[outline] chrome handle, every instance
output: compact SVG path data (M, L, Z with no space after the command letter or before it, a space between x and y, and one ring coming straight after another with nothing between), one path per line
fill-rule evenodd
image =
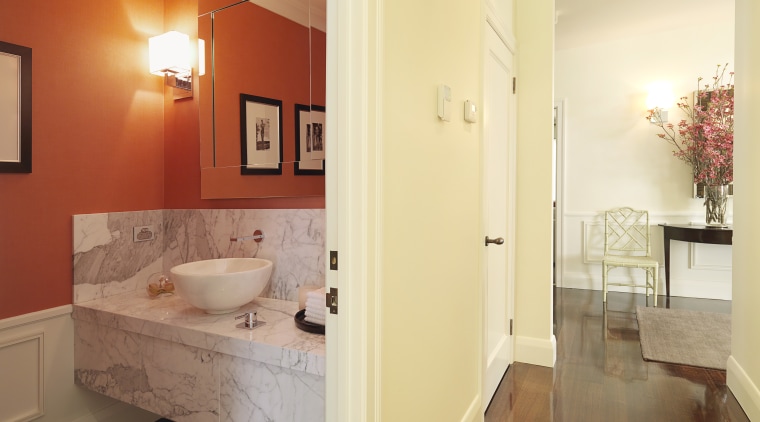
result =
M257 319L257 312L248 312L241 315L235 317L235 319L244 319L244 322L236 325L237 328L243 328L251 330L266 323Z
M236 320L244 318L244 323L247 328L253 327L258 322L257 317L257 313L255 312L249 312L235 317Z
M236 237L231 235L230 237L230 241L233 242L249 240L253 240L257 243L261 242L265 237L262 231L260 230L256 230L253 235L247 236L240 236Z
M504 239L501 237L496 238L494 239L490 239L487 235L485 238L485 246L487 246L490 244L502 245L504 243Z

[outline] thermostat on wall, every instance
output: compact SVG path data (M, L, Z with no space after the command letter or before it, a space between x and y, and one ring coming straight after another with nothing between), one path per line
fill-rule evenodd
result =
M474 123L477 122L477 107L474 103L467 99L464 106L464 118L466 122Z

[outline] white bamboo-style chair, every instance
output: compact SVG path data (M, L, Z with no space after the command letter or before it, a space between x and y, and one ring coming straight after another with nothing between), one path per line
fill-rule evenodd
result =
M603 269L603 301L606 302L609 285L636 287L644 287L647 299L652 289L654 306L657 307L658 277L659 262L651 256L650 229L648 211L642 210L635 210L629 207L624 207L605 211L605 232L604 255L602 263ZM608 283L608 274L609 270L616 267L639 268L646 270L646 280L644 285L633 283Z

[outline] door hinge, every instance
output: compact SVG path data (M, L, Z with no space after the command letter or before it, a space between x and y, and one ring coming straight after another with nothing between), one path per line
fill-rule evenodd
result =
M516 92L516 77L513 77L513 80L512 89L514 95Z
M330 251L329 254L329 260L330 258L329 266L330 270L337 271L338 269L338 251Z
M338 288L330 288L328 293L326 291L326 307L330 308L330 314L338 314Z
M509 322L509 334L512 335L513 335L513 319L510 319Z

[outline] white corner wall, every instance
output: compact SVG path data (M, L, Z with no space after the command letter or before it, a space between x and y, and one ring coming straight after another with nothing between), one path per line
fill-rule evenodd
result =
M153 422L158 416L78 387L74 383L74 325L71 317L72 305L58 307L0 320L0 400L0 420L17 422L33 420L38 421L65 422L71 421L80 422L111 421L116 422Z
M760 83L756 77L760 72L760 46L756 41L760 35L760 28L756 25L760 17L760 4L755 0L736 0L736 39L737 85L735 101L735 133L736 137L735 152L736 196L735 219L736 227L742 227L734 233L735 253L733 259L734 271L733 286L731 355L727 367L727 384L741 405L750 420L760 421L760 337L758 333L757 323L760 319L760 309L757 304L760 297L760 285L757 281L757 261L760 254L760 245L757 240L760 236L760 225L757 221L757 212L760 207L760 198L755 187L760 179L760 167L757 163L760 158L760 146L757 135L760 131L760 121L757 117L760 109L755 100L760 93Z
M734 68L734 15L723 6L709 27L709 36L701 37L689 36L695 30L692 23L675 20L671 30L655 33L644 31L631 38L602 40L590 44L556 51L555 80L555 99L565 101L562 167L563 190L558 212L562 220L559 286L601 290L600 255L603 237L602 211L624 205L649 210L652 225L653 253L663 263L661 223L699 223L704 221L703 200L692 198L691 168L672 155L673 146L655 135L660 131L645 119L647 90L649 83L663 80L672 83L676 97L691 95L696 88L698 76L709 80L714 74L717 64L729 63L730 70ZM671 295L731 299L731 247L671 242ZM686 116L675 107L670 112L670 122L675 123ZM610 276L628 278L637 274L616 270ZM729 221L732 217L733 199L729 199ZM665 283L660 283L660 294L665 294Z
M515 350L514 357L516 361L552 367L556 359L556 344L553 332L552 241L552 179L551 175L553 102L554 42L554 0L517 0L515 10L515 34L518 46L517 70L517 213L515 295Z

